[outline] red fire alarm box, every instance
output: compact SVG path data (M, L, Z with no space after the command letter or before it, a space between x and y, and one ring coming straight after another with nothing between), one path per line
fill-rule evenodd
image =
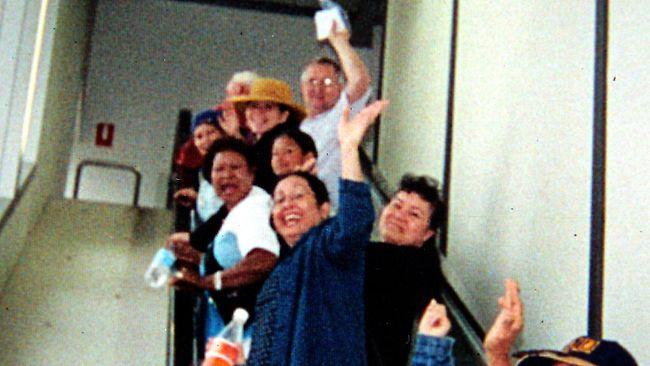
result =
M110 123L98 123L96 129L96 133L95 144L96 146L111 147L113 143L114 132L115 128L114 124Z

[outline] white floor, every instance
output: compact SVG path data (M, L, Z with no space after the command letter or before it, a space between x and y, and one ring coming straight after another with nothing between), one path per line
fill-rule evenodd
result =
M154 290L146 288L143 281L143 274L152 256L170 231L172 220L171 212L139 209L122 206L65 201L50 204L37 226L5 288L0 295L0 365L152 365L161 366L165 364L167 328L167 290Z

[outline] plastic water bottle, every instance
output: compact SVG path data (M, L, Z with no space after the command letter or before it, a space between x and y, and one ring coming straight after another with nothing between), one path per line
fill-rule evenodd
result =
M237 308L234 312L231 322L215 337L210 339L206 346L206 350L205 359L201 366L236 366L242 357L243 347L243 342L244 324L248 319L249 315L247 311L241 308Z
M145 281L151 288L160 288L166 284L172 272L172 267L176 260L175 255L169 250L165 248L162 248L158 250L144 275Z

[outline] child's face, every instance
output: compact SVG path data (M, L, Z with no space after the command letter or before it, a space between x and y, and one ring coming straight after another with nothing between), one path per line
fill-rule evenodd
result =
M294 140L284 134L275 140L272 147L272 158L271 163L273 171L277 176L296 171L303 165L308 157L303 152L299 145Z
M208 151L211 146L218 138L222 137L217 128L212 125L207 123L203 123L197 127L194 131L193 135L194 143L202 156L206 155Z

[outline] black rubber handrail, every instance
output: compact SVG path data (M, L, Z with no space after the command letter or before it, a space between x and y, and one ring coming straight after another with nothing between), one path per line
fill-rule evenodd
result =
M197 298L195 294L181 291L171 288L169 292L167 359L167 366L182 366L195 365L198 359L198 348L194 344L195 331L194 326L194 314ZM174 193L178 188L178 182L175 178L175 159L172 158L167 207L173 208L174 216L174 231L190 231L190 214L191 210L184 206L175 204L172 198ZM182 144L192 136L190 128L192 115L189 109L181 109L179 113L175 134L173 151L175 156Z

